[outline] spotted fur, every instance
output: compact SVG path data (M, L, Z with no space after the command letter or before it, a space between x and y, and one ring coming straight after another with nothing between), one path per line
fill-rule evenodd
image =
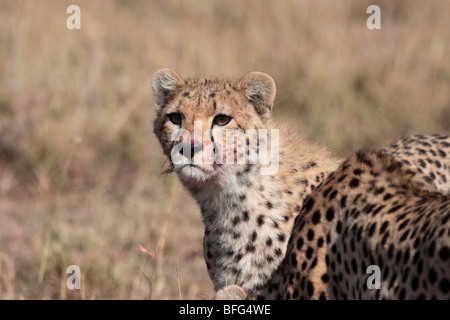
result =
M450 299L450 198L448 194L450 171L449 136L407 136L379 151L360 151L345 162L318 188L313 191L295 222L286 255L283 284L284 299ZM381 273L381 289L369 289L367 268L372 265L379 266Z
M414 135L403 137L393 143L382 149L383 152L391 155L408 167L418 173L422 180L433 187L438 191L444 194L450 194L450 139L448 136L432 135Z
M450 186L450 138L441 136L415 136L405 137L378 151L360 151L340 166L341 161L328 151L299 136L289 126L272 124L270 120L275 94L275 84L270 76L256 72L249 73L237 81L210 78L182 79L172 70L163 69L155 73L153 83L157 115L154 125L154 130L169 161L168 172L175 171L182 182L199 204L205 227L204 254L208 271L220 299L253 299L257 298L316 299L449 298ZM196 119L202 122L202 133L211 130L211 134L200 148L192 139L192 150L199 150L198 154L212 155L207 145L214 145L216 152L223 148L217 134L226 128L246 132L252 129L280 128L279 170L273 175L261 175L262 164L244 163L224 166L214 163L197 168L184 170L170 161L171 151L185 139L171 139L180 127L192 133ZM369 290L365 284L367 279L366 267L378 264L382 273L382 287L378 290ZM214 118L221 114L225 114L233 119L223 128L214 127ZM259 147L248 143L250 137L246 135L246 153L260 152ZM184 121L177 125L169 121L170 113L179 113Z

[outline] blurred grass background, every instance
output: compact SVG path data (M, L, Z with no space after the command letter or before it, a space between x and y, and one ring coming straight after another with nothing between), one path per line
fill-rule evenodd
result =
M162 67L171 67L183 76L212 75L236 78L251 70L263 71L273 76L278 86L274 117L294 121L300 130L344 156L364 146L380 146L406 133L449 133L450 123L449 1L375 1L381 8L381 30L368 30L366 9L373 1L193 1L189 0L119 1L96 1L0 0L0 299L210 299L213 293L202 255L203 229L199 210L174 176L160 177L162 154L152 131L153 105L150 80L153 72ZM66 268L73 263L81 267L81 290L66 290ZM81 30L68 30L66 8L73 3L81 7Z

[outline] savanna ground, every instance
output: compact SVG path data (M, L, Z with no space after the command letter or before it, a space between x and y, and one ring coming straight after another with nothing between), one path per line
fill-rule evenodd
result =
M171 67L183 76L214 75L236 78L251 70L264 71L274 77L278 90L273 117L292 120L300 130L344 156L364 146L380 146L406 133L449 133L450 119L449 1L373 1L381 7L381 30L367 30L366 25L368 1L87 1L0 0L0 299L209 299L214 293L202 257L202 225L199 210L173 175L161 177L162 153L152 132L153 104L150 80L153 72L162 67ZM66 285L66 267L73 264L81 267L81 290L67 290ZM66 8L73 3L81 7L81 30L68 31Z

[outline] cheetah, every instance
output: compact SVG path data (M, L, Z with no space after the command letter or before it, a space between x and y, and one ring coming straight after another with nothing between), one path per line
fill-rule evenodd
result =
M152 85L156 106L156 117L154 121L154 131L168 160L166 173L175 172L183 185L198 203L205 228L203 245L205 262L216 292L231 285L237 286L237 296L244 292L248 299L264 298L269 299L281 298L280 290L282 281L281 269L294 220L302 208L305 197L331 173L336 170L341 160L326 148L309 141L306 137L295 134L295 128L273 123L271 117L276 91L275 81L268 75L260 72L249 72L237 81L214 78L203 78L183 79L171 69L160 69L153 75ZM231 143L226 143L226 134L236 133ZM222 161L228 154L233 161ZM277 149L271 147L278 143Z
M450 136L407 136L381 150L363 150L348 159L315 190L311 194L296 219L286 253L283 283L284 299L450 299L450 202L449 187L450 165ZM369 266L379 268L379 287L369 289L367 272Z
M311 194L295 223L286 256L284 276L283 298L290 299L379 299L448 298L450 234L449 226L450 214L449 196L450 178L450 136L430 135L416 135L403 137L378 151L362 151L345 163ZM366 270L370 266L383 267L383 289L368 291ZM239 286L231 285L220 290L216 296L221 299L246 299L246 294ZM370 176L364 176L362 165L370 166ZM344 218L332 225L335 216ZM412 226L408 231L408 224L417 224ZM309 217L307 212L313 212Z
M168 160L167 173L174 172L199 205L205 228L203 245L206 265L219 299L261 299L314 297L300 295L302 284L308 294L314 280L304 277L300 279L299 265L307 267L293 243L302 233L298 226L306 223L298 222L306 217L305 212L323 187L323 182L331 180L342 161L326 148L319 146L296 134L296 130L287 126L273 123L271 117L276 90L274 80L266 74L258 72L249 72L237 81L207 78L182 79L171 69L161 69L154 74L152 84L156 105L156 117L154 123L154 131ZM428 149L429 138L418 136L401 140L385 148L386 154L392 153L405 166L409 166L424 189L441 192L440 196L448 192L449 163L435 158L441 157L448 141L441 141L443 147L422 153L422 149ZM278 150L268 155L264 150L272 141L271 127L280 129ZM236 133L230 143L223 143L224 131ZM224 154L235 160L246 158L244 162L223 163ZM276 171L267 175L267 163L274 163L278 166ZM323 298L334 298L324 290L317 296ZM410 156L414 152L427 156L413 160ZM317 246L326 247L325 238L317 239ZM250 155L259 155L260 161L255 163ZM306 255L318 254L307 247ZM243 147L245 152L236 152Z

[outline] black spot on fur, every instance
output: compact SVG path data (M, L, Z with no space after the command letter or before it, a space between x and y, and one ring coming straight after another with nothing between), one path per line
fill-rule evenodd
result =
M447 261L449 259L450 255L450 251L449 247L442 247L440 251L439 250L439 254L440 258L444 261Z
M371 237L372 237L375 231L376 227L376 223L375 223L371 224L371 225L368 232L368 236Z
M320 248L323 246L324 242L323 238L321 236L317 241L317 246Z
M404 206L402 205L399 205L395 206L388 211L387 213L392 213L398 210Z
M307 259L311 259L311 258L313 254L313 249L310 247L308 247L306 253L306 255Z
M294 268L297 267L297 257L295 253L294 252L291 256L291 263Z
M360 183L359 179L354 178L350 181L349 186L351 188L356 188L358 187Z
M297 239L296 248L297 246L297 250L299 250L303 247L304 241L302 237L300 237Z
M256 248L255 247L253 244L248 243L246 247L246 251L251 253L255 251Z
M316 257L311 264L310 269L314 269L317 264L318 260Z
M313 206L314 205L314 201L313 198L308 198L308 199L304 207L304 212L305 214L309 212Z
M329 199L332 200L336 197L337 193L337 190L334 190L330 195Z
M315 224L315 225L319 223L320 223L321 215L320 211L318 210L313 214L312 219L313 224Z
M384 234L384 233L389 225L389 221L385 221L380 228L379 233L380 235Z
M259 215L257 219L257 223L259 227L260 226L261 227L264 223L264 217L263 215Z
M437 150L439 154L442 158L446 158L447 155L443 150L439 149Z
M392 194L388 193L383 197L383 201L386 201L392 198L394 196Z
M331 222L334 218L334 209L331 207L327 210L326 215L326 219Z
M313 230L311 229L309 229L307 233L307 237L309 241L312 241L314 239L314 235L315 235Z
M370 159L366 158L366 154L363 152L358 152L356 155L358 163L359 162L365 164L370 167L373 167L373 163Z
M328 195L328 193L332 190L331 186L330 188L326 189L323 194L323 196L325 199Z

